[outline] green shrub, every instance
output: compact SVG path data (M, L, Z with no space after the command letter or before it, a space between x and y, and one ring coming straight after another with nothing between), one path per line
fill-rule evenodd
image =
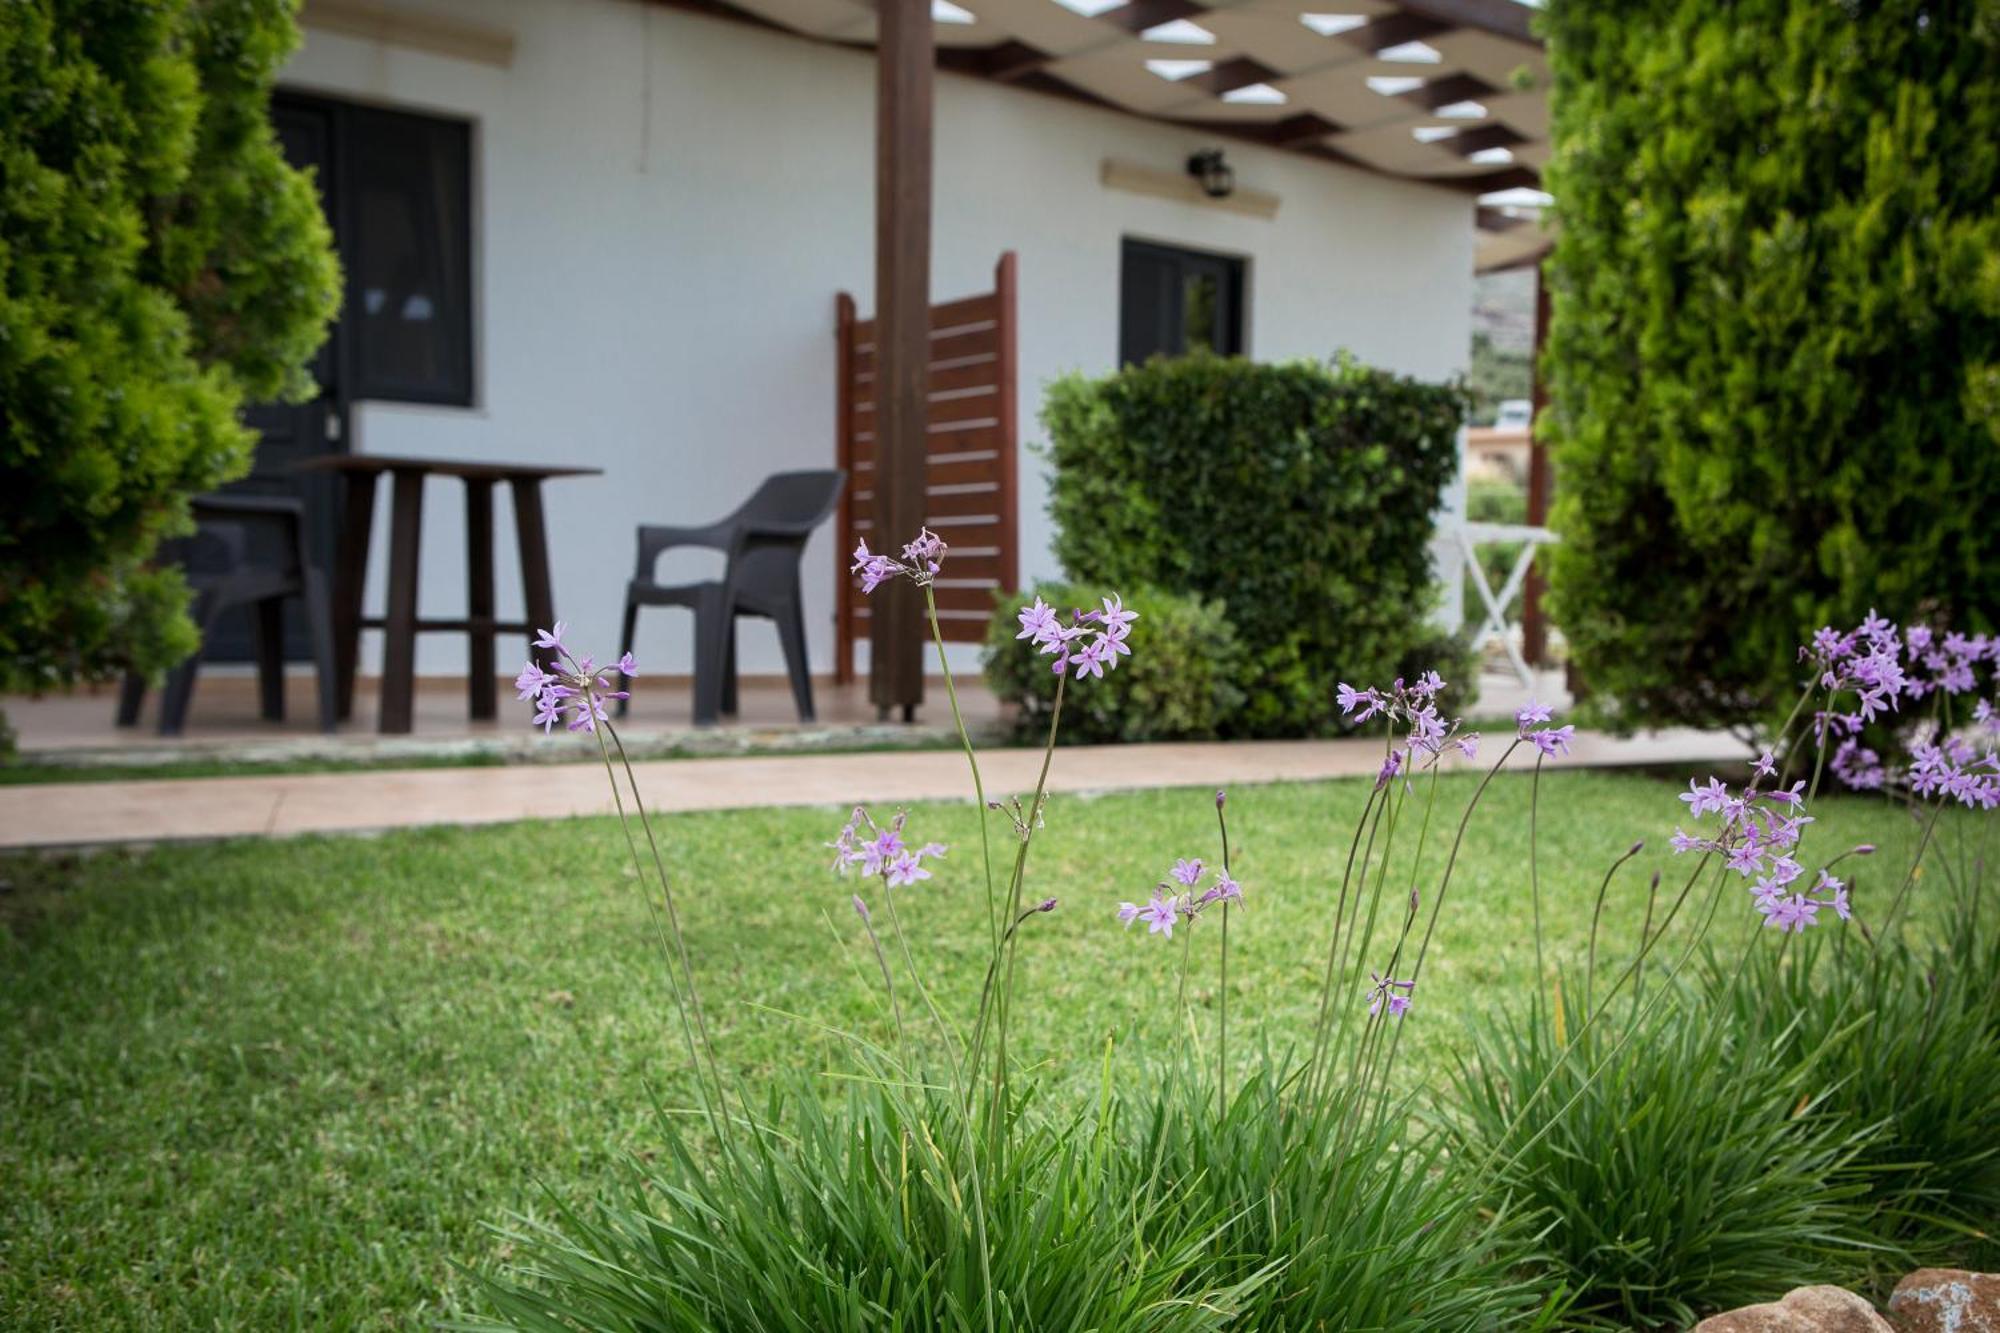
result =
M1067 693L1060 737L1074 743L1214 738L1241 705L1244 696L1232 678L1238 649L1236 635L1220 603L1139 588L1125 596L1125 606L1140 613L1131 630L1132 655L1087 690ZM1042 583L1016 598L1005 599L990 625L983 661L986 680L997 696L1018 706L1022 733L1036 737L1047 731L1057 681L1050 669L1052 659L1016 638L1018 606L1038 596L1062 613L1096 606L1106 590L1074 584Z
M1851 622L1875 604L1892 616L1925 610L1970 633L2000 622L2000 242L2000 25L1978 0L1900 0L1868 5L1772 0L1717 6L1654 0L1618 6L1556 0L1543 14L1555 78L1551 189L1561 225L1551 265L1553 316L1545 362L1553 409L1544 418L1558 480L1553 523L1564 539L1551 553L1551 609L1603 718L1617 725L1767 723L1795 694L1797 627Z
M1336 683L1385 684L1438 642L1428 618L1435 596L1429 546L1442 491L1457 469L1456 433L1469 404L1457 385L1429 385L1353 363L1261 365L1238 359L1191 357L1153 361L1094 381L1073 375L1051 386L1045 406L1056 552L1063 565L1111 588L1155 587L1223 603L1240 642L1235 678L1246 700L1221 729L1232 736L1318 735L1342 729L1333 700ZM1467 680L1452 664L1425 660L1456 683Z
M0 636L0 689L25 689L173 663L196 646L180 576L145 567L159 539L187 528L187 499L246 470L255 437L237 418L243 403L307 392L306 368L337 306L337 268L311 180L285 165L266 115L269 86L298 37L287 0L165 0L150 4L21 0L0 21Z
M1678 995L1637 1020L1583 1028L1573 1013L1566 1048L1555 1006L1476 1028L1473 1049L1455 1079L1463 1140L1456 1148L1489 1189L1487 1204L1538 1214L1548 1227L1542 1241L1552 1273L1576 1298L1565 1327L1690 1328L1702 1315L1771 1299L1802 1283L1850 1281L1867 1267L1871 1237L1860 1156L1869 1148L1869 1132L1829 1107L1828 1045L1815 1045L1767 1014L1760 1031L1730 1032L1707 999Z

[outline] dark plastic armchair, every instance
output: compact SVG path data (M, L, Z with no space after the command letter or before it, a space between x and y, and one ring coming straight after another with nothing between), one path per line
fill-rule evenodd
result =
M806 647L800 568L804 547L812 532L832 514L846 474L831 469L773 474L732 514L705 527L643 526L638 531L638 564L625 596L621 651L631 651L640 606L683 606L695 612L694 690L693 721L706 726L737 710L735 621L746 614L775 621L800 721L810 723L815 717ZM727 563L721 580L664 586L653 578L660 555L675 547L705 547L726 553Z
M281 720L285 712L283 602L298 597L305 611L316 672L319 723L322 731L333 732L338 717L329 590L321 571L311 563L306 546L304 502L283 496L203 495L191 502L197 532L161 545L161 559L181 565L194 595L190 613L206 645L219 616L234 606L250 606L260 686L260 714L267 720ZM162 695L159 729L162 735L178 735L184 726L202 654L199 650L167 673ZM119 726L136 725L147 687L145 677L128 672L121 689L116 719Z

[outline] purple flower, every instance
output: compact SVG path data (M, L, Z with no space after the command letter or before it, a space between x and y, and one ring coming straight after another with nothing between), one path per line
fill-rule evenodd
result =
M1370 972L1374 983L1369 992L1370 1001L1367 1012L1372 1016L1379 1014L1386 999L1389 1015L1399 1019L1408 1011L1415 982L1382 977L1379 973Z
M1084 646L1082 650L1070 656L1068 660L1070 665L1076 668L1076 678L1081 679L1087 676L1102 679L1107 658L1115 661L1115 656L1107 647L1109 640L1101 635Z
M559 659L551 671L530 659L515 680L518 698L535 706L531 724L541 726L546 735L567 712L566 729L571 732L595 732L598 723L611 720L604 704L609 700L629 698L628 691L613 691L589 655L576 655L562 642L568 626L558 621L553 629L536 631L535 647L553 649ZM620 667L631 666L636 673L636 664L628 653L621 660Z
M1552 721L1552 709L1531 699L1514 714L1519 733L1524 736L1528 733L1529 728L1538 723L1546 723Z
M1241 901L1241 888L1239 883L1231 878L1226 871L1219 875L1212 892L1216 898L1228 901Z
M627 677L635 677L639 674L636 659L632 653L628 651L624 652L615 666L620 675Z
M1404 751L1393 749L1389 752L1379 770L1376 782L1376 790L1383 789L1402 770L1406 756Z
M1470 760L1476 758L1477 749L1481 738L1478 733L1466 733L1458 738L1455 743L1461 751L1465 759Z
M1690 815L1697 817L1713 811L1723 810L1728 805L1729 795L1727 788L1719 779L1711 777L1705 786L1698 786L1690 779L1689 792L1680 794L1679 799L1690 804Z
M849 572L861 574L863 594L872 593L876 587L901 572L901 567L887 556L873 554L869 551L866 541L861 540L853 553L853 564Z
M1753 775L1760 779L1774 776L1776 769L1775 757L1771 751L1767 750L1762 753L1753 766Z
M1016 640L1032 640L1039 644L1060 638L1060 629L1053 610L1038 596L1031 606L1022 608L1017 617L1022 630L1016 636Z
M1102 610L1098 614L1107 635L1121 640L1128 634L1131 623L1138 618L1138 613L1124 609L1121 597L1115 593L1103 599Z
M1140 905L1129 901L1120 903L1116 916L1119 921L1128 929L1134 920L1140 915L1143 910Z
M1148 934L1161 934L1171 940L1179 908L1178 901L1165 895L1162 891L1156 889L1150 901L1136 912L1136 917L1148 922Z
M1170 872L1172 878L1187 887L1193 887L1199 880L1203 872L1203 864L1199 858L1194 859L1178 859Z
M902 835L908 813L900 812L885 826L877 825L864 807L856 806L833 842L826 845L836 852L831 868L840 874L857 865L866 877L882 877L890 887L901 887L932 876L922 865L922 860L942 858L948 850L943 844L929 843L912 850Z
M1531 733L1528 738L1544 757L1553 757L1568 752L1575 730L1573 725L1566 725L1559 728L1541 728Z
M1343 714L1353 713L1358 707L1362 710L1354 719L1357 723L1364 722L1382 708L1382 702L1377 692L1373 688L1358 691L1343 681L1337 686L1336 701Z
M1821 905L1799 893L1788 896L1774 896L1763 901L1769 906L1759 905L1766 918L1766 925L1784 932L1802 933L1807 926L1816 924L1815 917Z
M543 670L541 666L531 659L527 662L522 671L516 678L515 683L518 699L522 701L537 700L547 687L557 679Z

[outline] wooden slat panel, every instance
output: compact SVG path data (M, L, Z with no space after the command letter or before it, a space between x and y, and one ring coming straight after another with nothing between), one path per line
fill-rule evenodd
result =
M999 339L996 328L983 326L962 326L953 330L942 332L932 338L929 346L931 366L977 356L998 355ZM874 374L875 360L871 344L861 343L855 346L855 362L857 373Z
M999 461L994 451L977 451L964 454L932 454L929 459L926 480L928 486L955 485L999 480ZM872 494L873 459L863 459L851 471L850 486L857 488L856 503L860 502L865 495Z
M931 307L925 480L925 520L952 548L935 589L942 635L950 642L982 642L1000 590L1013 586L1018 575L1015 258L1010 251L1000 258L993 291ZM856 319L851 300L838 303L839 384L837 457L851 478L841 503L841 596L836 615L841 665L851 671L853 643L870 632L871 608L846 571L847 553L863 538L874 548L894 550L912 534L876 534L874 324Z
M998 322L999 312L998 292L988 293L935 304L930 309L930 335L934 341L950 331L972 324L991 326ZM853 335L858 350L872 353L875 336L875 320L863 319L854 322Z
M998 450L1002 444L996 418L986 418L963 422L941 422L931 424L927 438L927 455L963 453L982 450ZM857 429L854 435L854 449L856 459L873 459L873 432Z
M982 390L990 392L997 387L999 374L999 359L991 354L983 354L970 359L962 359L946 364L934 364L929 371L929 391L931 402L944 401L969 391ZM854 374L854 389L857 403L873 404L875 379L874 372L870 369Z

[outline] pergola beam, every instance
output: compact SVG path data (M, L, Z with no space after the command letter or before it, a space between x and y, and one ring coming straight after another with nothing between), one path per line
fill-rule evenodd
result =
M924 525L928 416L929 306L935 46L929 0L879 0L879 40L877 64L876 318L876 428L875 537L892 555ZM899 578L876 589L871 620L870 695L882 717L897 708L910 721L923 698L923 600L919 588Z

